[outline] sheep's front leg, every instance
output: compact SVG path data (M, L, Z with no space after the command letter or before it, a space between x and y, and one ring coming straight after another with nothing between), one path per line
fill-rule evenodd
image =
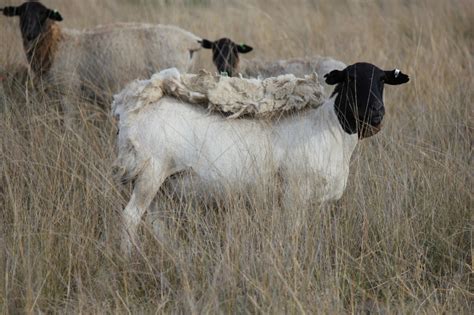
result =
M77 117L76 112L78 109L78 104L79 102L77 98L75 99L76 105L74 105L73 97L69 96L63 96L61 100L61 104L64 124L67 129L74 130L75 124L75 120Z
M308 206L314 193L313 190L312 183L308 175L301 172L286 175L283 181L283 205L285 209L299 208Z
M296 231L302 228L307 220L306 215L308 209L319 193L318 183L313 180L314 174L303 173L302 171L295 173L298 175L288 174L288 175L283 182L283 207L288 221L287 225Z
M137 229L143 215L148 208L163 182L168 177L168 173L163 166L159 167L155 165L146 167L137 179L132 194L131 198L123 213L124 230L121 243L122 251L128 254L131 252L132 246L137 244L136 239Z
M53 71L51 74L52 79L51 86L51 94L60 101L64 126L68 129L74 129L78 111L81 103L81 86L78 74L73 71Z

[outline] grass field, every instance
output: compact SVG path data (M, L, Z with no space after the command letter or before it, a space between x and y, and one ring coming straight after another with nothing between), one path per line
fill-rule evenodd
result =
M141 228L142 246L137 255L128 260L119 250L121 224L120 215L130 196L130 187L122 187L113 180L111 166L115 157L115 126L107 110L78 100L77 105L81 115L81 129L74 131L64 131L56 101L21 84L6 88L0 95L0 313L249 313L458 313L472 314L474 310L473 247L473 176L474 12L471 0L370 1L366 0L222 1L204 0L160 1L144 0L64 1L52 0L44 3L60 11L65 19L62 27L80 28L120 21L137 21L178 25L210 40L225 36L255 47L247 58L264 57L270 59L319 55L328 55L345 62L368 61L386 69L398 68L412 77L408 85L385 88L386 115L382 132L360 143L353 156L348 186L340 201L321 207L280 209L269 194L254 193L251 197L232 195L226 204L213 207L185 204L162 195L158 196L160 215L167 223L170 234L167 243L154 238L151 214ZM25 61L17 20L0 16L0 66ZM198 66L213 70L210 52L202 50Z

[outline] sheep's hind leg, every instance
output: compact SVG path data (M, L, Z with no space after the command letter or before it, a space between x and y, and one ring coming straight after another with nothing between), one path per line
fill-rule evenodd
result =
M81 85L79 80L77 74L70 74L69 78L60 76L55 80L57 80L53 92L55 96L59 98L61 106L62 112L63 122L66 129L72 130L76 130L76 127L80 126L76 120L78 117L79 110L82 101L81 96Z
M123 222L125 226L122 237L121 244L122 251L128 254L130 254L133 245L136 245L136 239L137 229L141 219L146 210L147 210L163 182L168 176L163 166L150 165L141 172L135 183L131 198L123 213Z
M63 116L64 125L67 129L71 130L75 130L75 119L77 118L77 114L76 114L74 109L73 100L69 97L63 97L61 101L62 112ZM77 103L76 105L76 109L78 107Z

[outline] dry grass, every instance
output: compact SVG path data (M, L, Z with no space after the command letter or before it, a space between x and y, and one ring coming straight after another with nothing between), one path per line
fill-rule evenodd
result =
M125 259L118 250L120 215L130 193L113 182L110 167L114 157L115 128L107 113L91 105L78 101L82 127L74 132L65 132L60 123L57 102L20 85L0 94L1 169L0 188L0 313L42 312L77 313L248 313L357 313L369 311L385 313L473 313L472 129L474 14L470 0L370 1L282 1L217 1L207 0L160 1L88 1L47 1L50 7L57 5L65 18L64 27L83 27L117 21L143 21L175 24L211 39L227 36L254 46L256 51L248 57L281 58L316 54L329 55L348 63L365 60L389 69L396 67L411 75L410 85L386 88L387 113L383 132L360 144L353 157L348 187L340 202L321 208L282 210L276 207L271 194L231 196L226 204L211 207L181 203L161 195L158 203L169 228L169 241L164 243L154 239L150 222L142 226L142 250L131 260ZM1 65L24 61L17 21L0 17L0 43L0 60ZM201 65L211 69L209 51L202 51Z

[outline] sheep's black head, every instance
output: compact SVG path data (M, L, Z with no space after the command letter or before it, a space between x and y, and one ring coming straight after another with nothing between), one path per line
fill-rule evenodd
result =
M343 71L334 70L325 75L326 83L332 85L337 84L337 85L332 95L336 95L335 104L336 113L343 128L347 133L352 134L358 133L359 138L365 138L374 135L380 131L385 112L383 98L383 94L384 84L397 85L405 83L409 81L409 77L397 69L388 71L384 71L369 63L357 63L347 67Z
M213 55L213 62L216 67L220 73L225 73L229 76L232 76L236 74L238 70L239 58L239 53L247 53L253 50L252 47L245 44L236 44L231 40L227 38L222 38L213 42L203 38L200 42L203 48L212 49Z
M22 34L25 39L29 41L36 39L40 35L47 20L50 19L56 21L62 21L63 19L61 15L58 11L49 9L40 3L41 2L32 1L30 2L26 2L21 5L17 7L10 6L3 9L3 14L6 16L20 16L20 26Z

